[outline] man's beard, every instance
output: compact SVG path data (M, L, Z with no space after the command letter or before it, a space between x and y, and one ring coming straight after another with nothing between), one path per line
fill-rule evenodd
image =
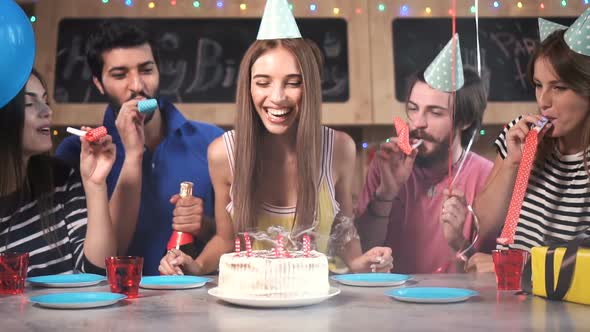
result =
M115 113L115 117L117 117L120 110L122 106L116 99L107 92L105 94L109 101L109 106ZM137 97L137 96L141 96L147 99L152 99L157 98L148 95L142 92L138 93L133 93L130 97L126 102L131 100ZM155 112L150 112L148 113L143 113L145 114L144 119L144 124L146 124L150 122L153 117ZM159 102L158 100L158 104L159 106Z
M410 133L410 138L417 138L436 144L433 150L427 154L423 153L424 149L424 145L418 148L418 155L416 156L415 163L417 167L424 168L428 168L448 161L448 153L450 145L450 138L446 138L442 141L438 141L433 137L429 135L424 132L415 130Z

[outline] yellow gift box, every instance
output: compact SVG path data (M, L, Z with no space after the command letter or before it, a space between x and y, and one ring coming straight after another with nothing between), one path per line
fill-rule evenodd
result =
M553 246L537 247L532 248L531 252L532 262L532 272L533 294L555 300L566 300L564 301L586 304L590 304L590 248L585 248L571 243L567 243L558 247ZM564 262L564 255L566 258Z

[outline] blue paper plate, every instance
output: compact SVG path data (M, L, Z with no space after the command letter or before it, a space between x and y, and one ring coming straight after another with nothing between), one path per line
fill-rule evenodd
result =
M140 287L150 289L185 289L201 287L205 285L210 279L208 278L195 276L175 275L170 275L168 276L151 276L143 277L140 284Z
M341 283L342 284L354 286L374 287L381 286L396 286L400 285L404 283L411 278L411 276L402 274L378 273L361 273L357 274L348 274L332 276L331 278Z
M104 276L93 274L62 274L58 275L51 275L32 277L26 279L31 285L39 287L79 287L95 285L106 279Z
M385 294L395 299L400 301L422 303L449 303L465 301L471 297L479 295L477 291L466 289L437 287L412 287L408 288L404 288L387 291Z
M127 297L126 295L116 293L104 292L81 292L77 293L59 293L49 294L31 297L29 301L43 307L63 309L79 309L101 307L111 305Z

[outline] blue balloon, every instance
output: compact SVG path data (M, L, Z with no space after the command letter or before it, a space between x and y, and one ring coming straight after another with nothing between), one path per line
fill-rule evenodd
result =
M0 107L4 106L12 99L16 96L26 83L31 73L35 56L35 39L33 29L28 17L23 11L18 4L12 0L0 0Z

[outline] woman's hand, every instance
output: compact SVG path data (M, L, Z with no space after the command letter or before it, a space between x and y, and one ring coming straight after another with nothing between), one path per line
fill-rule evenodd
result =
M522 158L522 150L523 150L526 137L531 129L531 127L543 121L543 116L536 114L530 114L525 116L507 131L506 138L506 143L507 153L506 160L514 165L519 165ZM539 143L543 137L552 127L552 123L547 123L543 128L539 134Z
M362 255L352 260L349 265L350 270L355 273L372 272L379 272L388 273L393 267L393 263L392 250L388 247L374 247L366 252Z
M196 261L191 257L180 250L176 249L170 249L166 254L161 260L158 269L162 275L184 275L185 273L190 274L196 275L201 270Z
M113 144L111 135L107 135L94 142L89 142L83 137L80 138L81 142L80 169L81 176L85 184L104 185L114 163L116 156L116 146ZM88 127L82 127L82 130L88 131L92 129Z

